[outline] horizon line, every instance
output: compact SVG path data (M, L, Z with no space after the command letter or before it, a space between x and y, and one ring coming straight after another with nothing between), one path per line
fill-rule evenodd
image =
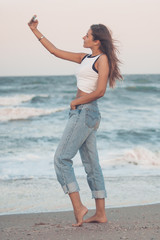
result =
M0 75L0 79L2 77L36 77L34 76L38 77L42 77L57 76L77 76L74 74L58 74L52 75L50 74L46 75L48 74L39 75L33 74L35 75ZM122 75L160 75L160 73L122 73Z

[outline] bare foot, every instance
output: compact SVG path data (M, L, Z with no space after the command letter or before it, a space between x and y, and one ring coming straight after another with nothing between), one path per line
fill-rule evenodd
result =
M105 216L94 214L96 215L94 215L91 217L83 221L85 223L94 223L92 222L99 223L106 223L107 221L106 215L103 215Z
M72 224L72 226L77 227L81 226L83 223L83 217L87 214L88 210L85 206L81 206L83 207L77 211L74 212L77 223L76 224Z

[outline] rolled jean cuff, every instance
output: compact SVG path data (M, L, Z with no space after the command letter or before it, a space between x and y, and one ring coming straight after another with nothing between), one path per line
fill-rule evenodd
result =
M101 190L99 191L92 191L92 198L96 198L94 199L99 198L107 198L107 194L105 190Z
M66 185L62 186L64 193L66 194L74 192L79 192L80 190L80 189L77 183L75 182L71 182L73 183L70 183Z

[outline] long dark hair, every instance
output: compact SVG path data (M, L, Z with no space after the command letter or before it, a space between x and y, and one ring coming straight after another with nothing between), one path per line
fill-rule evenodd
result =
M100 46L100 50L105 54L107 55L109 63L109 86L113 88L115 86L116 82L116 80L123 80L123 78L120 72L119 65L121 63L116 54L118 51L118 50L114 43L116 41L114 40L113 40L111 32L105 25L101 24L93 24L95 25L91 25L92 34L93 36L93 40L99 40L101 44Z

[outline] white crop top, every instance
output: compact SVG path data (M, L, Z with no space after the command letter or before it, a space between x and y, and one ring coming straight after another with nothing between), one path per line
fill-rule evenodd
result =
M87 55L83 58L81 63L79 67L76 75L77 79L77 87L82 91L88 93L90 93L96 90L97 86L98 76L98 72L95 68L95 63L102 54L92 57L91 55Z

